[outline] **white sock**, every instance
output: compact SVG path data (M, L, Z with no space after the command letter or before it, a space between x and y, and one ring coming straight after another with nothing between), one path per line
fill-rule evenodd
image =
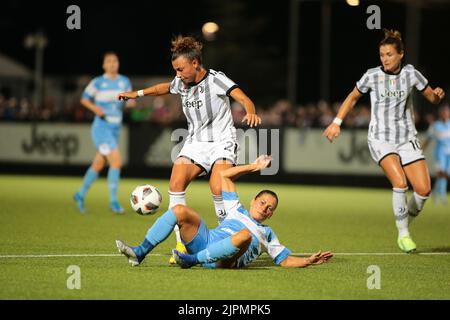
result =
M408 207L409 223L411 223L419 214L421 212L428 197L425 197L418 195L415 191L412 196L408 203Z
M227 214L225 209L224 206L223 199L221 195L212 195L214 203L216 215L218 219L219 224L224 220Z
M408 212L406 200L406 194L407 188L403 189L404 188L393 188L393 195L392 199L393 209L396 221L396 225L399 233L399 238L406 236L409 236L408 223Z
M175 192L169 191L169 209L173 207L178 204L186 205L185 195L185 191L181 192ZM177 243L181 243L181 238L179 229L178 225L175 225L174 229Z

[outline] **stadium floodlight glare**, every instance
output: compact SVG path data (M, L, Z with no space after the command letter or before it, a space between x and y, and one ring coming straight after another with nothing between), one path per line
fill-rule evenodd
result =
M346 0L347 4L351 6L358 6L360 3L360 1L358 0Z
M202 30L203 35L206 40L210 41L215 39L215 36L219 29L219 27L217 23L213 22L208 22L203 25Z

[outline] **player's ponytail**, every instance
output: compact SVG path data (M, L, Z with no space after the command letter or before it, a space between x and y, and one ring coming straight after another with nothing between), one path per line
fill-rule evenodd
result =
M180 56L185 56L191 63L195 59L197 59L200 65L202 62L202 51L203 44L199 41L192 37L184 37L180 35L173 39L171 43L172 61L176 59Z
M402 53L404 50L404 45L402 39L401 33L397 30L393 30L383 29L384 35L384 37L379 44L379 47L390 44L393 45L398 53Z

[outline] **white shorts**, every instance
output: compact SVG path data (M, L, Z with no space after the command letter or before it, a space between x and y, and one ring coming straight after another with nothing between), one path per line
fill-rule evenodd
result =
M379 164L385 157L392 154L396 154L399 156L402 167L417 161L425 159L420 142L416 136L409 141L401 144L393 144L379 140L371 139L368 140L368 144L371 156L372 156L373 160Z
M236 141L232 139L218 142L200 142L196 141L186 142L183 146L178 156L187 158L193 161L197 165L202 168L204 172L200 175L208 174L217 160L229 160L232 164L236 164L238 145Z

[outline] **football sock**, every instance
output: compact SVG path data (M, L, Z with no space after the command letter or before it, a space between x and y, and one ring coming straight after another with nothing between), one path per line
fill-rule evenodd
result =
M170 208L169 210L159 217L148 231L143 242L138 246L133 249L138 256L142 257L148 254L155 247L162 242L169 236L177 222L176 216Z
M186 205L185 195L185 191L179 192L175 192L169 191L169 208L173 208L175 205L179 204ZM175 230L176 239L177 243L182 242L178 225L175 225L174 232Z
M212 195L214 203L216 215L218 220L219 224L225 219L226 215L226 213L223 200L221 195Z
M239 252L239 248L235 247L232 243L231 237L229 237L224 239L217 242L214 242L205 249L200 251L195 255L196 259L196 263L208 264L224 259L229 258Z
M399 233L399 239L405 236L409 236L408 223L408 211L406 201L406 194L407 188L393 188L393 195L392 199L393 209L396 221L396 225Z
M81 188L79 192L80 193L83 198L84 196L90 187L93 183L98 177L99 173L92 169L92 167L89 167L84 176L83 183Z
M447 181L446 177L440 177L442 178L438 178L438 193L442 201L444 202L446 201L447 189Z
M118 202L117 194L118 190L118 184L120 176L120 169L118 168L111 168L111 166L108 170L108 174L107 176L109 189L110 195L110 201L113 202Z
M408 207L409 223L411 223L419 214L421 212L428 197L425 197L418 195L415 191L412 196L408 203Z

